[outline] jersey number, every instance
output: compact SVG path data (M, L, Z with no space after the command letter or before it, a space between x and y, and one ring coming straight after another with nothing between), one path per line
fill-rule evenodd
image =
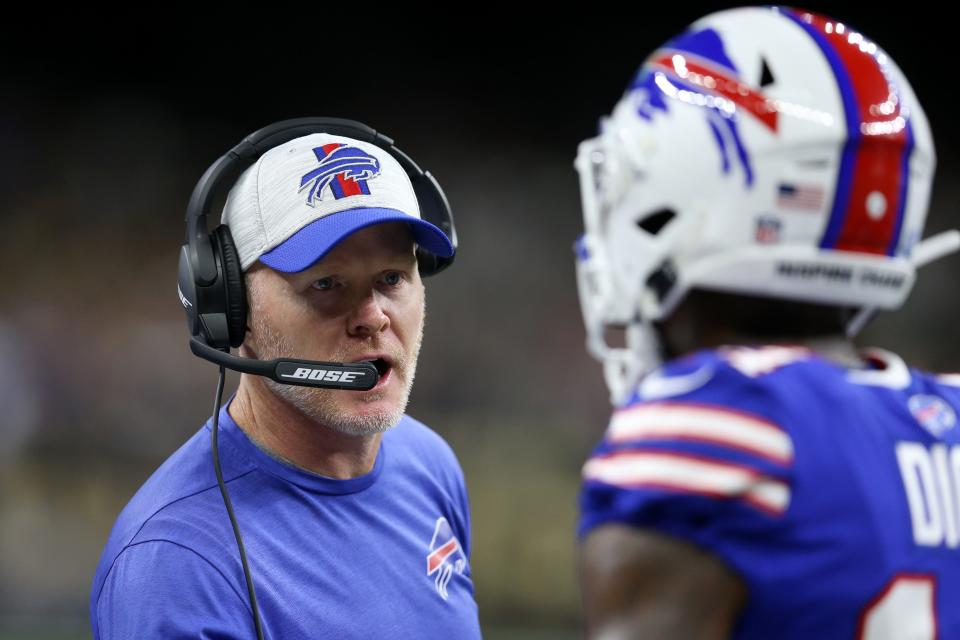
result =
M935 580L932 576L919 574L900 574L888 583L878 596L871 601L861 614L857 639L864 640L934 640L938 637L935 606Z

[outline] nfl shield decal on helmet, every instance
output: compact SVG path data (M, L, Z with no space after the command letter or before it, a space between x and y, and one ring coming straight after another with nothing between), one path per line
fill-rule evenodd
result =
M380 163L376 157L358 148L340 143L331 143L312 149L319 162L319 166L302 177L299 190L308 189L306 203L311 206L316 206L316 202L323 199L323 195L327 187L335 199L340 199L354 195L371 195L367 181L380 175Z
M467 559L459 541L455 536L446 518L440 516L437 520L427 556L427 576L434 576L434 583L436 591L444 600L448 599L448 585L454 574L462 575L467 565Z
M779 242L780 238L781 223L780 220L772 216L761 216L757 219L755 236L758 243L770 244Z

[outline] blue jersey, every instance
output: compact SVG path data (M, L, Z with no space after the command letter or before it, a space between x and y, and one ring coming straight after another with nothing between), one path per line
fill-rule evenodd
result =
M255 584L265 639L480 638L470 567L470 519L464 480L455 455L437 434L408 416L384 435L372 472L349 480L330 479L283 463L262 451L239 429L226 409L219 413L219 445L223 471L240 527ZM119 516L97 568L89 604L94 639L177 638L245 639L255 637L243 571L233 533L212 469L210 442L212 419L153 474Z
M960 376L937 376L910 369L894 354L872 349L869 369L846 369L800 347L731 348L703 351L671 363L644 378L629 403L615 411L603 439L585 465L581 499L580 536L601 524L616 523L654 529L693 543L715 554L743 579L750 595L732 636L739 639L800 638L960 638L960 433L955 416L960 407Z

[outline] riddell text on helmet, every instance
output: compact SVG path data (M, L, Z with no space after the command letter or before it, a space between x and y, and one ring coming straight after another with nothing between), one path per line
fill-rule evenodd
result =
M827 265L816 263L780 262L776 268L776 275L794 279L821 280L833 283L852 283L857 274L860 285L890 289L899 289L906 283L903 275L892 271L866 268L856 269L852 266L840 265Z

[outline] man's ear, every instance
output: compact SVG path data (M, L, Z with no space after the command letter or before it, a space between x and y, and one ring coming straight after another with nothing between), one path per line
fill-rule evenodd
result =
M246 357L258 359L255 346L256 341L252 334L251 324L250 319L252 314L258 306L256 301L257 289L256 281L258 277L257 272L266 267L258 261L251 265L244 274L244 284L247 306L246 322L244 337L243 341L238 349L238 354L242 357Z
M259 359L253 344L255 341L251 336L251 329L248 323L246 330L243 343L238 347L238 356L248 358Z

